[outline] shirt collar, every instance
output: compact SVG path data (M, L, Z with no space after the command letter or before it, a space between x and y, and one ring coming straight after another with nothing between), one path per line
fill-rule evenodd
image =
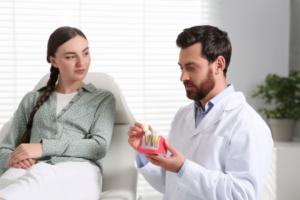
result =
M235 92L234 86L231 84L229 84L227 88L220 92L220 93L210 100L209 100L205 106L205 107L206 112L209 108L213 106L223 98L228 95ZM199 101L194 101L194 104L197 109L201 109L202 111L202 109L201 105Z
M97 89L92 83L89 83L87 84L83 87L78 90L81 90L83 89L91 93Z
M89 83L87 84L83 87L80 88L79 91L80 92L84 90L85 90L91 93L97 89L92 83ZM47 87L48 86L44 86L39 89L38 90L38 91L42 91L46 89Z

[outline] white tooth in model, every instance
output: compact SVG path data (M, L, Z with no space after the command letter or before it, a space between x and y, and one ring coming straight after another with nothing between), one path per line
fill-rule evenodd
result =
M143 130L145 133L148 129L149 131L149 126L146 124L144 124L143 126Z
M143 126L143 130L145 133L145 142L147 146L150 140L151 135L151 131L149 129L147 124L144 124Z
M150 140L151 135L151 131L150 130L146 130L145 133L145 142L147 146Z
M153 139L152 137L153 142L153 146L157 147L158 145L158 141L159 137L161 134L161 132L159 131L153 131Z

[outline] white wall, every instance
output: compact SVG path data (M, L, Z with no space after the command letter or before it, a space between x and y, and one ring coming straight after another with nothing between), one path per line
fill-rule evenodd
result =
M252 99L252 94L258 84L262 84L267 74L274 73L283 76L287 76L289 67L289 35L290 13L290 5L289 0L253 0L249 1L245 0L227 0L221 2L222 14L222 29L228 32L230 38L232 43L233 50L231 62L228 69L227 82L234 84L236 91L242 91L245 95L248 102L256 110L265 106L262 100L256 99Z

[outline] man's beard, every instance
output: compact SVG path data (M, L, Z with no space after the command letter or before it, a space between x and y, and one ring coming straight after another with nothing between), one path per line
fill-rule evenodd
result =
M215 81L213 76L213 72L212 69L210 69L207 75L200 85L199 87L193 84L192 82L188 81L184 82L184 85L192 85L196 88L196 92L194 92L191 90L186 90L186 94L189 99L197 101L201 100L206 97L209 93L214 87L215 85Z

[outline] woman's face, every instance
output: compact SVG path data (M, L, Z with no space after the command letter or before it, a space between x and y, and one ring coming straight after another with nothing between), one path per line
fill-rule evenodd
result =
M59 74L60 79L64 79L66 81L82 81L85 77L88 71L91 59L90 57L88 43L86 39L83 37L78 35L59 46L55 54L55 57L50 56L49 58L51 62L54 67L59 69Z

